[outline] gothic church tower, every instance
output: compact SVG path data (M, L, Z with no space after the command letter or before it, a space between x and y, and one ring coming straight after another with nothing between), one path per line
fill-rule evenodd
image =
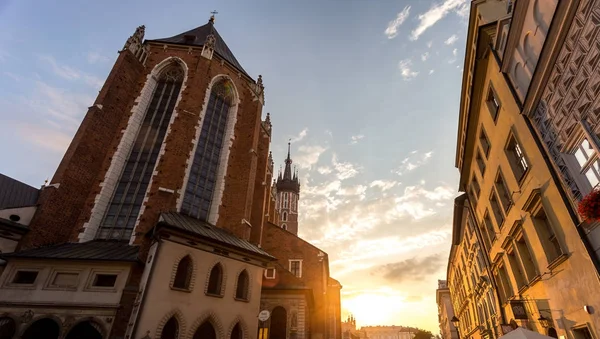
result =
M279 225L283 228L296 235L298 234L298 206L300 190L300 185L297 171L292 172L292 160L290 154L290 143L288 143L288 152L283 173L280 172L276 183L278 197L277 204L277 208L279 211Z

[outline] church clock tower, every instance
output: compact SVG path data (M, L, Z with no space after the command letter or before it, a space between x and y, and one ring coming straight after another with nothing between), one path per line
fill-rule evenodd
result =
M285 168L282 175L280 171L276 184L278 198L277 203L277 207L279 211L280 220L279 224L282 228L287 230L295 235L298 233L298 205L300 189L300 185L297 171L292 172L292 160L290 156L290 143L288 143L288 154L285 163Z

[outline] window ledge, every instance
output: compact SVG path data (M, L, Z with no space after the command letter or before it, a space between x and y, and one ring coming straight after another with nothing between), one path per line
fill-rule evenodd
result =
M171 289L173 290L183 292L190 293L193 291L190 289L183 288L173 287L172 285Z
M219 298L223 298L223 295L215 294L207 292L206 291L205 295L210 297Z
M550 270L552 270L558 266L563 262L567 260L569 256L569 255L564 253L560 255L551 262L548 264L547 268Z
M249 303L250 301L249 299L245 299L236 297L234 297L234 300L241 302L244 302Z
M537 283L539 281L541 281L541 276L538 272L538 274L532 278L528 284L530 287Z
M527 163L528 167L526 171L520 176L522 177L517 180L519 187L522 187L523 183L524 185L525 179L529 173L531 168L529 163Z
M519 287L518 292L518 294L523 294L530 286L530 284L526 284L528 283L524 284L523 286Z
M9 283L4 286L5 288L14 289L21 289L34 290L36 289L36 285L34 284L23 284Z

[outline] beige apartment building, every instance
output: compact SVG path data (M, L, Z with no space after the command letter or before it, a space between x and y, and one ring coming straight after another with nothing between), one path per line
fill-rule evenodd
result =
M546 68L552 63L544 53L555 47L559 38L578 27L580 36L596 35L592 24L600 6L598 1L521 0L516 1L472 1L466 47L457 142L456 165L460 172L459 190L467 193L456 200L453 233L453 242L448 269L448 284L458 320L461 338L498 337L520 326L556 338L596 338L600 325L600 318L594 310L600 307L600 283L596 267L592 226L582 231L580 219L575 210L577 194L565 195L565 186L572 183L561 178L561 163L552 156L547 142L540 139L539 126L553 126L544 121L540 124L523 112L531 106L530 99L540 95L537 91L543 82L538 76L538 62ZM597 122L592 119L578 123L588 129L571 127L567 134L589 137L589 131L597 131ZM481 311L477 296L482 285L492 290L489 306L483 310L491 313L491 320ZM572 103L561 108L574 107L576 90L566 92L562 90L552 96L553 103ZM589 152L592 157L580 173L588 177L586 172L597 158L593 152ZM484 270L478 270L478 254L482 252ZM576 46L567 40L562 48L572 51ZM577 73L577 69L568 64L561 71ZM588 75L598 78L598 69L593 67ZM581 84L579 91L585 90L586 83ZM544 46L545 41L552 41L548 48ZM575 159L560 157L571 163ZM579 11L587 13L578 18ZM588 191L594 186L590 180Z
M440 332L442 339L458 339L458 334L454 325L451 321L455 315L453 309L450 295L450 291L447 285L447 280L438 280L438 288L436 291L436 302L438 306L438 320L440 328Z

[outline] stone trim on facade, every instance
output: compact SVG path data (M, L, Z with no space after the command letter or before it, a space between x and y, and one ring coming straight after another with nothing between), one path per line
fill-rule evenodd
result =
M187 338L193 338L195 332L204 322L209 321L212 325L215 330L217 338L224 338L224 330L222 325L215 313L211 311L207 311L195 320L192 324Z
M214 296L213 294L209 293L208 292L208 291L210 276L212 270L216 265L220 265L222 274L221 287L221 289L219 295L221 297L223 297L225 293L227 278L227 271L225 265L220 261L215 261L210 267L207 271L206 275L204 291L205 295Z
M186 171L180 191L177 200L177 210L180 211L182 206L186 188L190 173L202 127L203 120L205 116L213 86L218 82L224 80L228 81L232 84L234 94L233 103L228 113L228 119L224 137L224 143L222 146L222 150L219 161L219 166L217 172L217 179L207 222L216 225L219 215L218 209L222 202L223 193L225 188L225 179L231 148L235 139L235 125L237 121L237 114L240 101L239 92L233 80L227 75L223 74L219 74L212 79L205 92L205 96L196 126L196 131L193 142L194 145L191 150L186 162Z
M249 270L245 268L243 268L238 271L236 275L236 279L234 284L233 295L234 299L236 300L248 302L251 300L251 295L252 287L251 289L252 281L252 276ZM248 299L242 300L244 299L239 299L236 297L238 284L239 280L239 277L244 270L248 276L247 298Z
M156 65L151 72L147 75L146 82L138 97L135 100L130 115L126 129L121 131L122 135L119 145L114 153L109 167L100 186L100 192L96 195L90 217L88 221L84 223L83 230L78 236L79 242L86 242L94 239L105 214L126 162L127 158L130 153L141 126L155 89L158 83L158 77L162 71L174 62L178 63L184 71L184 79L165 136L165 140L167 140L174 120L177 116L177 107L185 89L188 76L188 68L184 61L177 57L168 57ZM147 193L138 214L138 219L135 224L130 242L131 244L135 239L135 231L139 222L139 216L143 214L147 197ZM161 156L163 156L166 142L163 142L155 166L159 165ZM154 172L147 189L148 193L151 189L155 172Z
M162 318L157 327L156 332L156 338L160 338L164 327L169 320L174 316L178 322L179 330L179 335L181 338L185 338L186 328L186 322L185 318L182 313L177 307L168 313Z
M249 331L247 326L245 322L244 321L242 316L238 315L232 322L230 325L228 330L226 334L226 338L230 338L234 327L235 327L235 325L239 323L242 329L243 335L243 339L248 339L249 337Z
M193 291L195 284L196 279L197 267L193 254L190 252L185 252L179 257L174 265L169 285L171 289L182 290L179 288L175 288L174 283L179 265L181 261L187 256L190 258L192 265L192 270L191 275L189 278L189 283L187 291Z

